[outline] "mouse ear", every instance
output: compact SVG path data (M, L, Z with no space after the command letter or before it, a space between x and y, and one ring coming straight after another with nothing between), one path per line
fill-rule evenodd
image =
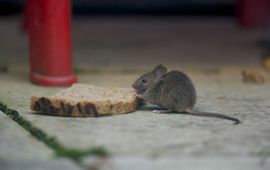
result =
M159 65L158 65L154 68L152 72L158 77L160 77L167 73L167 68L165 67L161 64Z

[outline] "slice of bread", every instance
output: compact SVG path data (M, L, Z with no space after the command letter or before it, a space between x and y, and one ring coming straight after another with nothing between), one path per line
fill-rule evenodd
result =
M51 115L67 116L82 117L95 117L104 115L121 114L135 111L138 104L138 100L136 96L134 91L130 88L120 88L98 87L93 85L87 84L75 84L71 87L66 89L61 90L54 95L46 97L42 96L32 96L31 101L31 110Z

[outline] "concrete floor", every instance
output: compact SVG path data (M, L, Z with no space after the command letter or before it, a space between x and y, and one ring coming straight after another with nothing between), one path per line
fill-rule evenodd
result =
M180 69L185 71L193 80L198 93L198 101L196 109L227 114L238 118L244 123L236 125L224 120L175 114L156 114L142 108L135 112L129 114L97 118L75 118L44 116L35 114L30 111L30 96L35 95L50 95L61 88L49 88L31 84L28 79L27 44L27 38L25 33L20 32L19 27L20 18L16 17L10 18L0 18L0 60L10 62L10 70L6 73L0 73L0 101L17 110L35 125L56 138L66 146L79 148L83 149L95 145L102 145L108 149L111 155L105 164L101 165L100 169L180 169L232 169L270 169L269 155L259 155L265 151L270 152L270 121L269 74L262 69L260 62L262 50L255 45L263 33L258 31L248 31L238 28L231 18L190 18L174 17L170 18L130 17L114 18L110 17L82 18L74 18L73 27L74 61L76 69L82 70L78 73L79 82L105 86L129 87L138 76L145 71L160 63L166 65L171 69ZM85 169L96 162L91 158L85 158L81 165L75 164L67 159L55 159L51 150L31 136L23 129L4 114L0 114L0 169L69 169ZM241 75L242 69L255 70L261 73L265 78L265 84L243 83Z

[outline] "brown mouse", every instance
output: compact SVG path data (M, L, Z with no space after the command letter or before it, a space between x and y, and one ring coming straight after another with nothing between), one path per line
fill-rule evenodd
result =
M192 115L212 117L227 119L235 122L235 124L241 123L238 119L228 116L221 114L205 112L198 111L192 110L196 102L196 92L193 84L191 80L187 75L182 72L178 71L173 71L167 72L167 68L162 65L158 65L151 71L145 74L140 77L134 82L132 86L136 92L137 96L142 99L152 104L155 104L166 110L155 110L152 112L159 113L166 113L175 112L186 113Z

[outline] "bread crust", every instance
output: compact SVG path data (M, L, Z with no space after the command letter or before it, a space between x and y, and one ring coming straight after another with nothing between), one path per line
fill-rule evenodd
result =
M106 101L108 100L100 101L94 101L76 100L60 98L57 98L53 96L48 97L42 96L32 96L31 99L31 110L41 113L51 115L61 116L80 117L97 117L105 115L122 114L126 113L133 112L137 109L138 104L138 100L137 97L129 92L127 95L131 95L131 96L130 100L125 100L127 101L120 100L116 102ZM125 91L122 92L126 93Z

